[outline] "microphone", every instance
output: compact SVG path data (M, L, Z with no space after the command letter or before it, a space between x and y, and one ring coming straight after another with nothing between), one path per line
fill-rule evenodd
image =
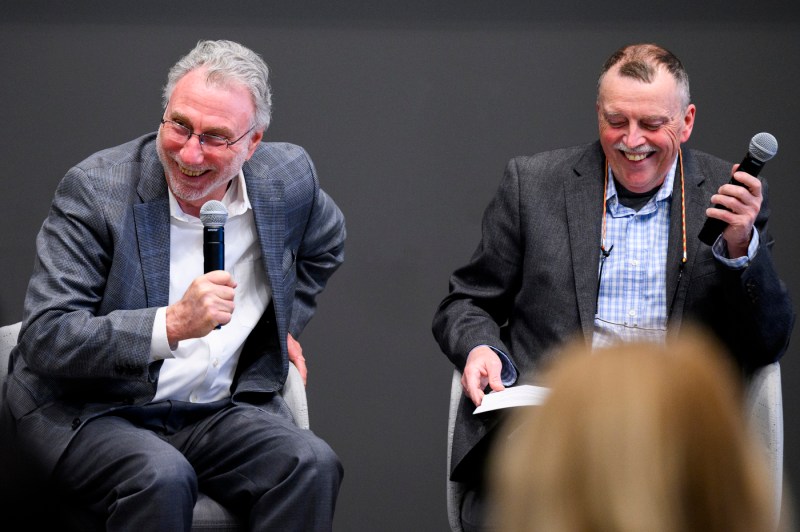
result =
M217 270L224 270L224 225L227 220L228 214L227 210L222 202L215 200L210 200L201 207L200 214L200 219L204 227L203 234L204 273Z
M776 155L778 148L778 143L775 137L769 133L765 132L761 132L753 136L750 142L748 152L742 161L737 171L742 171L756 177L764 166L766 162ZM711 247L727 225L724 221L713 218L708 218L698 236L701 241ZM743 184L731 177L730 183L735 185L744 186ZM713 207L720 209L730 210L720 204Z

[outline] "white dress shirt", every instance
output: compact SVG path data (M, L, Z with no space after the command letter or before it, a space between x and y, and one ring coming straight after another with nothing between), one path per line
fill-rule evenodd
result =
M245 341L266 309L271 295L256 230L253 212L248 197L242 171L233 181L222 200L228 210L228 217L225 227L225 270L229 272L237 284L234 299L235 308L229 323L201 338L183 340L176 346L169 346L166 330L166 306L158 309L154 325L151 347L151 359L156 360L163 359L154 402L168 399L192 402L210 402L230 396L230 389L239 357ZM203 274L203 227L200 219L184 213L170 190L170 278L169 305L179 301L193 280Z

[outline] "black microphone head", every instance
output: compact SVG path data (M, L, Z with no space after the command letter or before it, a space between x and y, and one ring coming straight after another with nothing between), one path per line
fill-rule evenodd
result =
M228 212L225 206L222 202L215 200L210 200L201 207L200 214L200 219L204 227L222 227L227 222Z
M761 132L753 136L750 142L749 149L749 154L755 159L761 162L766 162L776 155L778 148L778 143L775 137L769 133L765 132Z

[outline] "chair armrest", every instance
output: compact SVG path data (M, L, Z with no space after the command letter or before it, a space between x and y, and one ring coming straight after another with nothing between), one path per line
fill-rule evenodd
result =
M310 425L307 401L306 389L299 371L294 364L290 362L287 378L283 388L281 394L292 412L295 423L300 427L304 429L309 429Z
M776 505L776 515L780 515L783 478L784 428L782 400L781 372L779 363L775 362L756 370L748 383L746 393L746 412L747 420L752 430L763 445L765 455L772 479Z
M462 532L461 517L461 505L464 494L464 488L461 483L449 480L450 475L452 455L452 448L455 426L459 405L463 391L461 384L461 372L455 368L452 375L449 408L447 435L447 466L446 470L447 502L447 510L450 527L453 532Z

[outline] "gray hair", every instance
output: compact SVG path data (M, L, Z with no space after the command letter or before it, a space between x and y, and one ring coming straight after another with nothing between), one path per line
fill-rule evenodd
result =
M224 85L232 82L244 85L251 94L255 108L255 129L262 131L269 127L272 106L268 67L261 57L251 50L235 42L224 40L213 41L201 40L190 52L179 60L169 71L167 81L162 93L162 104L167 106L176 84L183 76L200 67L207 68L206 81L213 84Z
M618 75L633 78L646 83L652 83L658 68L663 67L671 74L677 83L682 105L684 109L691 103L689 76L681 62L673 53L656 44L636 44L625 46L619 49L608 58L601 71L598 81L598 90L606 73L619 63Z

